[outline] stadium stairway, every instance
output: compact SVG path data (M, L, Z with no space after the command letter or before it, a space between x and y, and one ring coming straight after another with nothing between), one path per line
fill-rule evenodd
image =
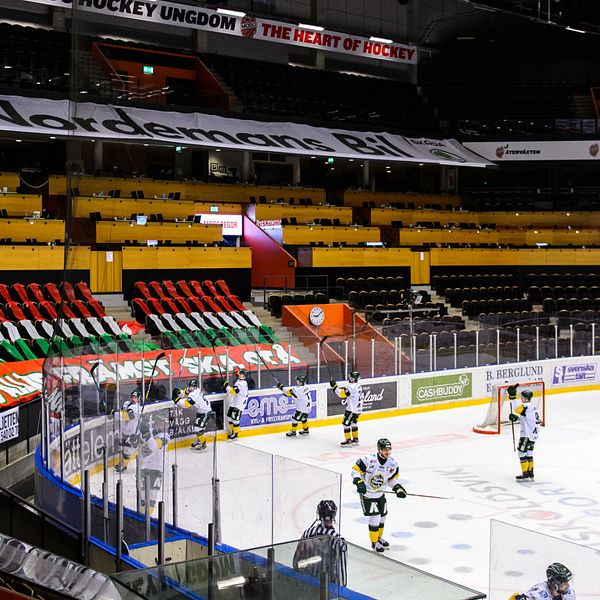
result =
M316 353L312 351L301 343L301 341L295 336L290 328L286 327L281 324L281 318L273 317L268 309L263 308L262 303L252 304L246 303L243 305L248 306L256 315L264 326L265 324L272 329L280 341L286 343L291 343L293 352L298 357L309 364L317 364Z

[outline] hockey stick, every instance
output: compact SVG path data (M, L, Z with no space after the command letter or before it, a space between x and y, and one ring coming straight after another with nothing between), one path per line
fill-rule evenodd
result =
M514 421L510 419L511 426L512 438L513 448L513 452L516 452L515 430L514 425ZM512 397L511 399L509 395L509 400L510 412L511 416L513 414L513 410ZM519 384L518 383L513 387L518 388ZM507 383L509 382L504 382Z
M157 364L160 359L166 357L166 352L161 352L156 358L153 364L151 375L146 391L141 408L140 413L140 419L138 422L138 431L141 420L141 417L144 411L146 404L155 375L156 371Z
M273 375L268 366L258 351L257 353L256 353L259 359L263 364L277 385L277 387L280 383L277 378Z
M323 343L327 340L329 336L324 336L319 342L319 352L322 354L323 360L327 368L330 379L330 381L333 380L333 376L331 368L327 360L325 353L323 349Z
M220 365L220 361L219 361L214 342L214 338L216 337L216 332L213 336L209 335L207 335L207 337L211 345L213 352L214 357L216 362L220 377L222 381L225 379Z
M451 500L454 498L450 497L444 497L432 495L419 494L415 493L410 493L406 492L406 496L410 496L427 498L436 499ZM389 490L382 490L383 493L396 495L397 494L393 491Z

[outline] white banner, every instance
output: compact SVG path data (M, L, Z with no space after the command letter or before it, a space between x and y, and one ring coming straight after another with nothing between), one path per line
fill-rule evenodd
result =
M581 141L567 141L487 142L465 142L465 146L474 152L487 159L498 163L511 161L547 161L586 160L600 160L600 141Z
M171 142L177 145L304 155L308 154L387 161L420 162L477 167L490 166L487 162L465 148L455 140L439 140L423 138L412 138L381 132L360 132L324 128L294 123L278 123L237 119L199 113L178 113L128 107L117 107L87 103L71 103L67 100L53 100L12 96L0 96L0 131L24 135L39 134L47 136L67 135L84 138L140 142Z
M222 225L222 234L225 236L243 236L242 215L236 214L196 213L196 216L200 218L200 223L205 224L218 224Z
M19 434L19 408L16 407L0 413L0 443L2 443L15 438L18 438Z
M76 6L77 10L101 15L131 19L165 25L222 33L246 38L298 46L406 64L417 64L417 48L411 45L373 41L367 38L327 30L313 31L288 23L256 18L248 15L241 17L228 15L206 8L168 2L161 0L77 0ZM73 0L26 0L26 1L58 7L69 8L73 7Z

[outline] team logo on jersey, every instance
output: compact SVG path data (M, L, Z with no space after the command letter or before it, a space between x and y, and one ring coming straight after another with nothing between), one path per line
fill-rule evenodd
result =
M384 476L378 473L371 477L370 482L371 486L376 489L380 488L384 483Z
M257 27L256 18L247 15L242 18L241 23L241 30L242 36L248 38L252 38L256 35Z

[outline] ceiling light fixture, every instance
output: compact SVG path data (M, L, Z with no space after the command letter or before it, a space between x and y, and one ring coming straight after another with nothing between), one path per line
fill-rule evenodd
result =
M323 31L325 27L320 26L302 23L299 23L298 26L299 28L306 29L314 31Z
M383 43L385 44L389 44L393 43L393 40L385 38L374 36L370 36L370 41Z
M246 13L241 11L232 10L223 8L218 8L216 12L227 15L239 17L243 17L246 16Z

